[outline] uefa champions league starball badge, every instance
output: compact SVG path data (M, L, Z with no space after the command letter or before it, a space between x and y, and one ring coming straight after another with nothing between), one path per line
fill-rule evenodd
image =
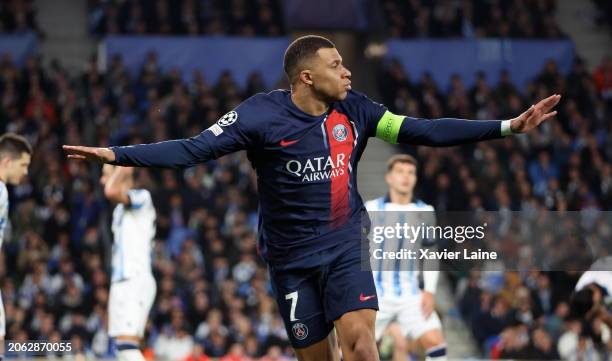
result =
M221 126L228 126L236 122L238 118L238 114L234 111L230 111L224 115L219 119L217 123Z

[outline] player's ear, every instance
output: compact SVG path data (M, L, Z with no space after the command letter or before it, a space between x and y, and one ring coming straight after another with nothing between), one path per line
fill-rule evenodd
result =
M7 168L8 162L10 162L10 156L8 156L0 155L0 165L2 165L2 168Z
M386 172L384 178L387 185L390 185L390 179L389 181L390 176L390 173L388 172Z
M301 81L307 85L313 85L312 74L310 70L302 70L299 74L300 81Z

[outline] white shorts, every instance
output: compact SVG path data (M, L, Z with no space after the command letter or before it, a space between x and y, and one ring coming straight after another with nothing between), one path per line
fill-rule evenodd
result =
M417 295L408 297L396 298L389 298L383 297L379 299L379 310L377 313L375 331L377 341L379 341L388 325L393 321L397 321L404 336L416 340L422 336L425 332L436 329L441 329L442 326L439 318L435 310L428 318L424 318L421 307L421 292Z
M145 275L118 282L111 283L108 309L109 315L109 336L113 337L120 336L143 336L149 313L154 301L156 293L156 283L153 275Z
M6 333L6 321L5 314L2 297L1 292L0 293L0 338L4 338Z

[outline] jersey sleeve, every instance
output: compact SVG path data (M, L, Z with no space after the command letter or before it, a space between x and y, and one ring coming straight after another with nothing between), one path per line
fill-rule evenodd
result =
M250 148L259 143L260 138L259 133L261 128L256 123L257 114L261 113L257 95L248 99L233 110L227 113L214 124L196 136L187 139L173 140L150 144L145 144L110 148L114 151L116 159L113 164L124 166L178 168L190 167L203 162L220 157L226 154Z
M386 110L376 125L375 136L389 143L394 144L398 143L441 147L458 145L493 139L497 139L510 134L508 121L492 120L471 120L451 118L427 119L408 117L394 114Z
M130 201L130 209L139 209L145 207L152 206L152 199L149 191L142 189L133 189L128 191L128 197Z

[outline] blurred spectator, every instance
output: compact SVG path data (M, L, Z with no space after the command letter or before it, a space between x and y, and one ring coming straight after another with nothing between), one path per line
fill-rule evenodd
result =
M209 361L210 357L207 356L204 351L204 347L203 345L199 343L195 343L191 352L189 356L188 356L182 361Z
M603 0L593 0L597 8L598 12L595 21L600 25L607 26L611 34L612 32L612 6L609 1Z
M246 355L245 356L244 347L241 343L235 343L230 346L229 351L226 355L220 358L219 361L251 361L252 359Z
M32 31L38 32L40 35L40 30L36 18L36 11L34 5L34 0L8 0L0 2L0 33L22 33Z
M612 58L609 56L605 56L602 61L593 74L593 78L598 91L600 92L602 98L608 102L612 102Z
M193 338L184 327L180 326L174 330L170 328L166 328L158 337L154 344L155 356L157 360L168 361L178 361L183 360L189 356L194 348Z

